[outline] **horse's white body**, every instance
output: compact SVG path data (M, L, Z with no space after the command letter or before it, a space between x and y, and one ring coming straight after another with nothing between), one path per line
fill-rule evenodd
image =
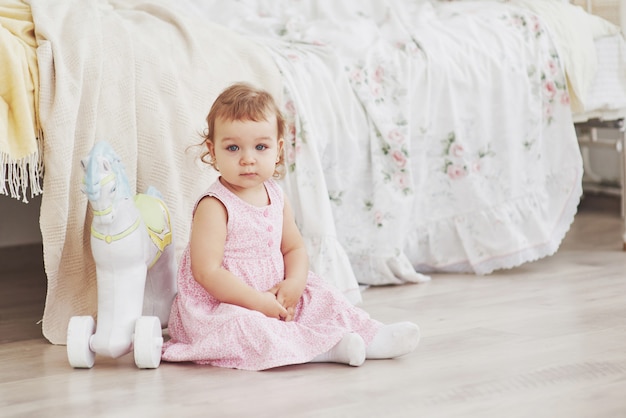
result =
M157 342L159 363L160 359L161 327L166 327L172 302L176 292L176 261L171 238L170 219L165 205L155 192L149 191L150 214L142 213L135 203L136 196L130 196L123 169L114 166L121 163L106 143L96 143L90 154L82 162L86 174L83 189L89 200L93 215L90 244L96 267L98 299L97 327L94 334L90 336L88 348L91 352L115 358L132 351L138 319L143 316L156 317L159 322ZM80 340L80 332L75 325L73 330L68 329L68 355L74 367L91 367L93 359L85 363L78 360L72 362L69 339ZM152 227L155 222L163 228L155 232ZM74 353L81 351L74 342ZM137 348L134 356L137 363ZM157 363L146 368L157 367Z
M98 326L91 343L92 349L97 353L116 358L130 352L135 322L142 315L158 317L162 327L166 326L176 289L175 284L176 266L173 245L167 245L156 264L148 269L159 250L150 237L132 198L120 202L116 209L115 222L107 224L97 217L93 219L92 229L106 236L116 237L133 228L138 219L140 223L127 235L120 239L113 239L110 243L91 234L92 252L96 265L98 296Z

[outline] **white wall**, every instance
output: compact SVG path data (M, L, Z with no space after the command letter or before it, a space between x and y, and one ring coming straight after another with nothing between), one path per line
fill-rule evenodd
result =
M626 0L572 0L569 2L580 6L594 14L598 15L611 22L624 28L624 16L626 13Z
M4 195L0 195L0 247L40 243L42 242L41 234L39 226L39 213L41 201L41 196L29 199L29 203L23 203L19 200Z

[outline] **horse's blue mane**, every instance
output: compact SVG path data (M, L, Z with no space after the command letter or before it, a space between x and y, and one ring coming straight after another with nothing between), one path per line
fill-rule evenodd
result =
M109 161L116 178L116 199L130 197L131 195L129 184L123 165L120 158L115 152L108 142L104 141L96 142L89 154L88 164L86 170L84 183L85 187L85 191L90 200L98 198L100 190L100 165L98 161L100 157Z

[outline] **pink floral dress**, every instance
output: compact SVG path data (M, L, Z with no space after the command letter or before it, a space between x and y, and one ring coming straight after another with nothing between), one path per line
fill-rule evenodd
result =
M251 370L260 370L286 365L304 363L329 350L347 333L357 332L368 344L383 324L373 319L363 310L354 306L336 289L309 271L307 285L297 306L293 321L287 322L267 317L262 313L230 304L221 303L196 282L192 274L189 245L181 257L178 275L178 292L172 307L169 323L170 340L164 344L162 357L163 361L189 361L223 367ZM223 266L246 283L260 291L268 290L284 278L284 261L280 250L282 233L284 200L282 190L276 182L269 180L265 184L271 203L263 207L252 206L232 193L217 180L202 197L214 196L224 204L228 213L227 236L225 244Z

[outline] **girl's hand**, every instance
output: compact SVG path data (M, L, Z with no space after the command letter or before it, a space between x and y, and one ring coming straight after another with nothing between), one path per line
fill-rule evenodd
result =
M284 320L288 322L292 320L294 316L296 307L301 297L304 290L304 285L300 281L285 279L268 291L274 294L277 301L279 303L285 308L286 308L287 314Z
M278 301L274 293L269 291L260 293L261 297L259 299L259 304L256 310L260 312L269 317L277 319L284 320L288 317L288 310L280 303Z

